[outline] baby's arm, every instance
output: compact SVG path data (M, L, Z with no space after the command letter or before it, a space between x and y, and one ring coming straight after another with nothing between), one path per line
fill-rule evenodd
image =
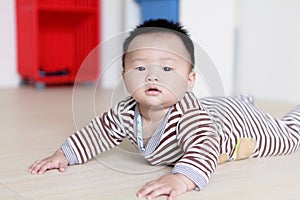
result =
M170 174L168 175L162 176L162 177L158 179L147 183L138 191L137 196L140 198L154 199L155 198L162 195L166 195L168 196L168 200L171 200L175 198L175 197L185 193L186 192L194 189L196 185L193 181L192 181L187 177L181 174Z
M66 169L68 165L68 161L66 157L61 149L58 149L53 155L44 159L35 161L28 169L28 171L32 174L43 174L45 171L53 169L57 169L61 172L64 172Z
M28 170L32 174L43 174L47 170L53 169L57 169L62 172L66 169L68 165L81 164L86 162L93 157L100 153L110 149L120 143L126 135L125 131L123 131L123 124L119 118L121 116L120 112L124 109L124 102L122 101L112 109L104 113L99 117L94 118L88 125L69 137L66 142L62 145L61 149L57 150L53 155L42 160L38 160L31 165ZM90 151L85 151L88 149Z
M169 200L188 191L195 189L200 190L207 184L210 176L214 171L218 162L219 152L219 138L213 123L205 111L195 109L187 112L185 114L178 125L178 132L177 136L178 144L184 153L182 157L175 165L172 171L172 174L164 176L154 181L145 184L137 194L138 197L146 197L150 199L163 195L167 195Z

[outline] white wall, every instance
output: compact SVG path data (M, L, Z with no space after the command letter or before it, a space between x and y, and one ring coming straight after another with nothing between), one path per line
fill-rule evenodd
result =
M236 85L238 86L236 92L246 92L254 94L257 98L266 99L273 99L293 102L298 103L300 102L300 47L300 0L240 0L238 6L238 41L237 80Z
M100 44L101 48L102 57L101 58L101 87L110 89L117 87L122 78L121 74L122 66L121 67L122 45L127 33L140 23L140 12L138 6L134 0L102 0L102 39L101 37L102 43Z
M0 87L16 87L19 82L19 78L17 73L16 60L16 44L15 21L15 5L13 0L2 0L0 3L0 60Z
M234 0L193 0L180 0L180 20L183 24L190 32L193 40L197 44L204 50L213 61L217 71L220 74L224 89L224 93L227 95L231 95L233 91L233 87L234 65L233 64L234 56ZM206 91L211 89L212 85L208 85L209 88L201 87L200 89L196 89L200 94L205 93L211 94L211 91ZM200 72L204 68L206 66L200 66ZM200 86L204 84L204 83L199 82ZM197 77L200 79L204 77Z
M100 80L102 88L112 88L116 86L116 81L111 80L118 80L121 73L119 69L120 67L120 62L110 63L115 60L121 50L122 40L119 36L123 31L123 14L124 16L123 2L116 0L102 0L102 16L101 14L102 22L102 28L101 30L102 34L101 39L102 41L100 45L102 57L101 58L101 71Z

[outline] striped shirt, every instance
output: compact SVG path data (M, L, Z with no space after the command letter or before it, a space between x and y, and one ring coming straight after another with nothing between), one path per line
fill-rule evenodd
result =
M299 147L300 133L300 107L296 108L281 119L277 120L253 106L252 99L246 96L223 98L215 97L197 99L193 93L189 92L177 103L170 108L168 113L160 124L144 149L139 148L137 140L137 117L139 114L137 103L132 97L128 97L106 112L91 121L90 124L78 131L67 139L62 148L69 162L69 165L83 163L99 154L119 145L126 136L137 147L142 155L153 165L173 165L172 173L179 173L188 177L197 185L196 189L201 189L209 182L209 178L216 168L220 154L227 154L229 159L233 159L233 154L239 138L255 138L255 149L251 157L259 157L288 154L293 152Z

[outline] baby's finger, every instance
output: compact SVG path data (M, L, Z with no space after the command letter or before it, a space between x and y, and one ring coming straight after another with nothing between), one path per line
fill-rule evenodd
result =
M44 162L42 166L41 164L39 171L38 170L38 174L42 174L46 171L52 169L58 168L59 167L54 164L55 163L49 162Z
M30 166L29 166L28 170L31 174L35 174L38 167L41 163L43 161L39 160L37 161L36 161Z
M58 170L61 172L65 172L66 168L62 167L61 166Z
M147 196L155 190L160 187L161 187L161 184L159 183L150 183L152 184L145 185L137 192L137 196L140 198L146 197Z
M68 165L67 163L60 163L59 166L59 170L60 172L64 172L66 169Z
M146 196L151 198L149 199L153 199L162 195L169 195L170 193L170 191L171 189L167 187L163 186L164 187L159 187L155 189L149 194Z
M38 164L40 161L41 160L38 160L36 161L29 166L28 169L30 169L34 168L34 166Z
M171 190L167 200L174 200L177 195L178 195L176 190L172 189L174 190Z
M45 162L43 161L41 162L37 165L36 166L34 169L35 173L39 174L43 174L41 172L42 167L45 165Z

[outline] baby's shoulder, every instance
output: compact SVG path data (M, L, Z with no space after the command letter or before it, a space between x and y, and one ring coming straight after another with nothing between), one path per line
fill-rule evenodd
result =
M135 107L137 103L131 96L127 96L129 97L126 97L118 102L117 103L117 104L112 107L112 110L119 113L122 113L130 111L134 111Z
M230 96L226 97L224 96L206 97L199 98L199 102L203 105L209 105L213 106L231 104L249 104L254 105L254 99L252 95L243 93L244 94L242 94L235 96Z
M185 113L190 112L192 110L203 110L203 108L199 100L192 92L187 92L184 97L175 105L176 109L182 113L182 114Z

